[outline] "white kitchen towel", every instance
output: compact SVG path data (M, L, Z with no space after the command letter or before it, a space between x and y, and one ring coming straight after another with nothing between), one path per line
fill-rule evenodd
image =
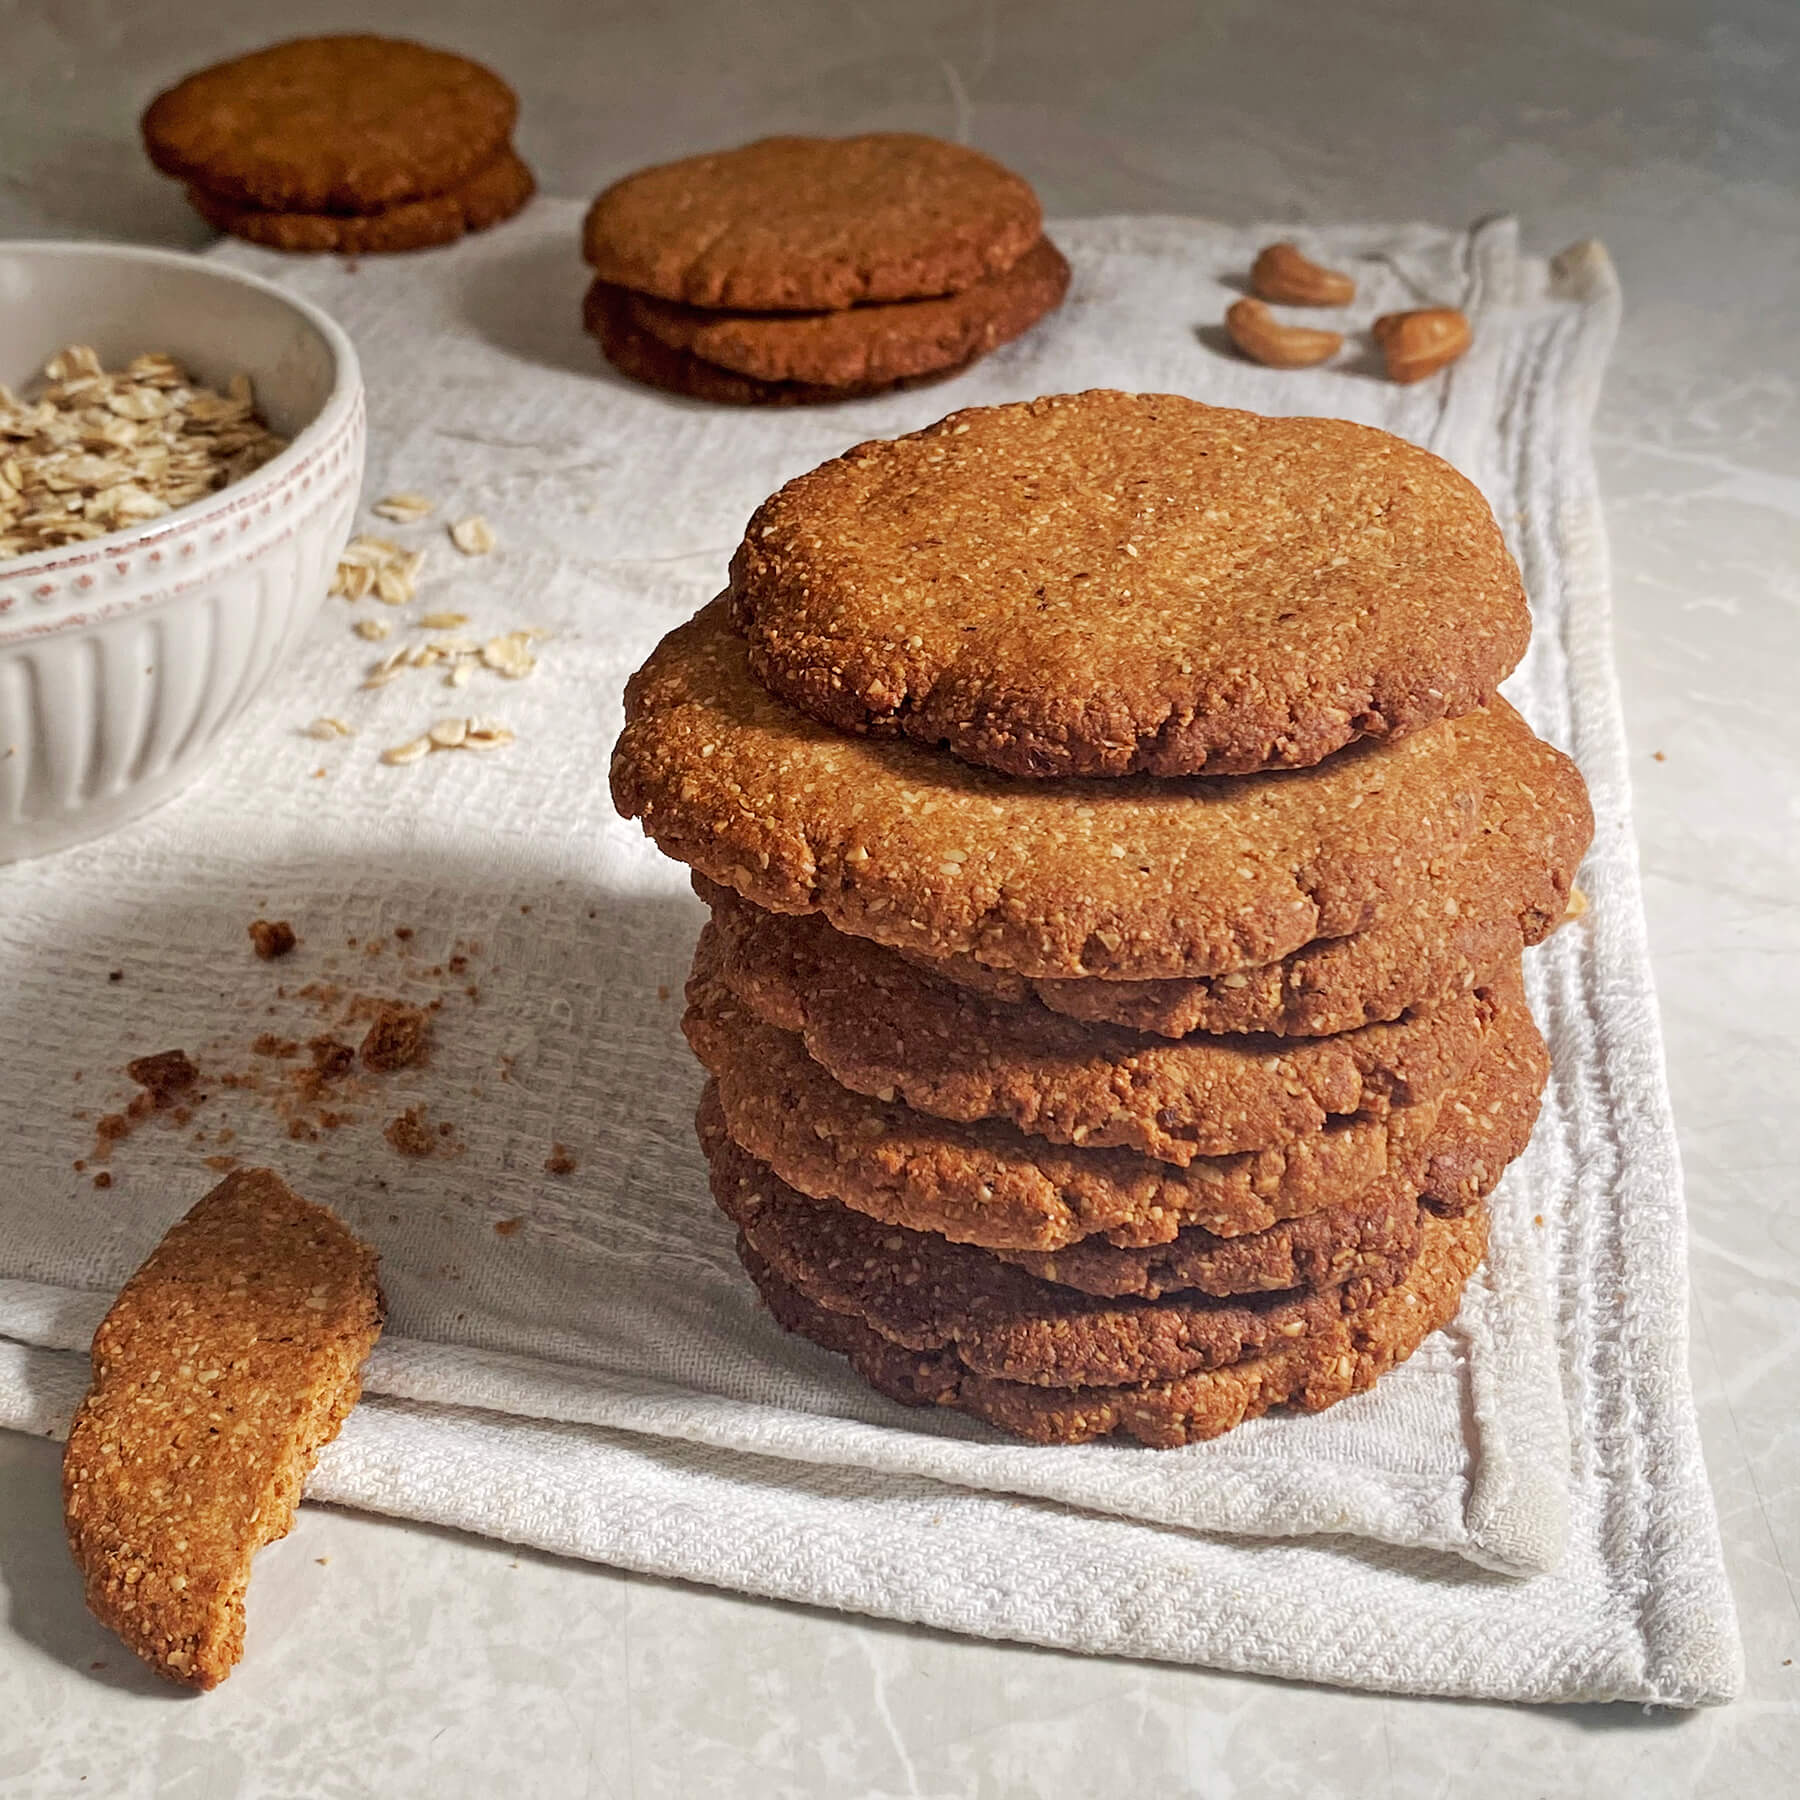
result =
M1635 873L1619 713L1609 659L1605 551L1585 433L1619 307L1609 264L1592 245L1549 265L1519 256L1515 229L1339 228L1307 240L1360 281L1354 324L1403 305L1457 303L1476 319L1476 348L1443 379L1395 388L1364 351L1322 371L1272 373L1233 358L1216 324L1265 233L1159 218L1057 225L1076 277L1064 311L954 383L871 402L781 414L710 409L627 385L579 332L578 207L543 201L512 225L436 254L348 263L222 250L327 306L356 338L370 390L370 498L400 488L437 500L431 519L372 528L429 552L418 605L330 602L301 655L237 727L217 768L186 796L114 839L0 872L0 1054L9 1073L0 1215L0 1424L57 1432L82 1389L84 1344L109 1295L228 1158L269 1162L380 1245L392 1315L361 1405L319 1465L312 1496L489 1533L623 1566L994 1636L1397 1690L1526 1699L1717 1701L1735 1689L1738 1651L1685 1375L1684 1225ZM1541 732L1577 754L1600 822L1584 881L1593 909L1530 959L1530 988L1557 1066L1535 1142L1496 1195L1492 1254L1458 1321L1371 1393L1314 1418L1273 1417L1184 1452L1018 1446L959 1416L898 1408L762 1316L709 1201L690 1125L700 1078L677 1032L681 984L701 913L680 871L611 814L604 775L624 678L663 632L717 590L746 515L776 484L857 440L922 425L954 406L1099 385L1170 390L1267 411L1336 413L1399 431L1457 461L1489 494L1523 564L1537 622L1532 652L1508 690ZM280 1053L381 994L439 1002L429 1068L350 1084L325 1120ZM126 1058L179 1044L201 1064L205 1104L140 1125L93 1186L94 1121L127 1097ZM433 667L361 690L367 666L396 645L542 627L537 674L516 683L486 668L457 690ZM492 715L518 733L507 749L386 767L378 755L444 715ZM256 961L244 928L257 915L292 919L304 942L282 963ZM438 1143L429 1159L398 1155L382 1126L416 1104ZM480 511L500 537L491 557L459 558L443 525ZM322 743L302 730L318 714L347 719L356 735ZM394 627L379 644L352 635L359 618Z

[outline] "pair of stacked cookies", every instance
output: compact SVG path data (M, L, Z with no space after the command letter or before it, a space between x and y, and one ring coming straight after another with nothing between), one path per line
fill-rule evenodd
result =
M877 133L841 139L778 137L639 171L603 191L586 215L582 251L596 273L584 302L584 322L613 366L645 384L704 400L742 405L794 405L860 397L946 378L1018 335L1062 302L1069 266L1045 236L1037 197L1025 181L975 150L912 133Z
M921 433L859 447L787 485L752 516L725 594L668 636L632 680L612 774L615 803L683 862L712 911L696 956L684 1029L710 1076L698 1119L716 1200L738 1227L740 1257L775 1315L902 1401L951 1405L1042 1443L1124 1434L1158 1446L1206 1439L1278 1404L1318 1409L1367 1386L1453 1315L1485 1245L1484 1198L1530 1134L1549 1062L1522 995L1521 953L1560 923L1592 824L1580 775L1495 694L1530 631L1519 577L1480 493L1442 461L1384 433L1338 421L1262 418L1181 399L1101 391L957 413Z
M189 202L217 230L286 251L368 253L411 250L443 244L511 217L532 197L535 179L509 142L518 111L514 91L492 71L466 58L411 42L369 35L335 35L291 40L196 72L155 98L142 116L142 135L154 165L186 183Z

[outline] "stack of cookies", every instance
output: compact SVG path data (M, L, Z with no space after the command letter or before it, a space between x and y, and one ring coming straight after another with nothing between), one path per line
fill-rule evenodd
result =
M741 405L801 405L875 394L953 376L1060 305L1069 281L1069 266L1043 233L1039 202L1027 183L978 151L917 134L879 133L841 139L777 137L640 171L611 186L592 203L584 226L583 253L597 274L585 298L584 322L613 366L642 383L704 400Z
M196 72L155 98L140 122L148 154L158 168L186 183L189 202L217 230L286 251L361 253L405 251L443 244L512 216L532 197L534 179L509 142L517 114L517 96L495 73L463 57L407 41L366 35L332 35L288 41Z
M1530 622L1518 574L1479 492L1441 460L1384 433L1335 420L1264 418L1175 398L1100 391L958 413L911 437L865 444L789 484L756 511L732 565L730 590L666 638L631 682L612 774L615 803L693 871L712 913L696 956L684 1029L710 1076L698 1119L716 1200L738 1227L741 1259L775 1315L902 1401L951 1405L1041 1443L1125 1434L1156 1446L1206 1439L1278 1404L1316 1410L1367 1386L1453 1316L1485 1245L1484 1198L1530 1134L1548 1065L1521 986L1521 953L1561 922L1592 823L1580 775L1494 692L1524 650Z

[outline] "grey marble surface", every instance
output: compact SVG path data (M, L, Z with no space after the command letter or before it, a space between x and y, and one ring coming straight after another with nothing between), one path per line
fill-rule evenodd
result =
M390 0L377 27L451 42L501 67L524 95L520 143L551 193L585 194L634 164L771 130L905 126L967 136L1026 171L1052 212L1173 211L1275 221L1519 214L1532 249L1600 235L1621 270L1628 315L1597 423L1650 922L1693 1220L1695 1382L1746 1645L1749 1685L1739 1705L1690 1717L1605 1707L1548 1711L1390 1699L985 1644L736 1598L315 1507L260 1561L252 1629L294 1640L281 1686L262 1679L256 1659L204 1701L165 1692L85 1617L59 1538L53 1447L0 1434L0 1795L871 1795L1780 1795L1800 1792L1800 1198L1800 753L1789 694L1800 653L1800 17L1792 0L1302 4L1294 0L1070 0L627 4ZM139 156L132 121L147 93L187 67L292 31L368 25L366 10L305 0L0 0L0 234L97 235L197 246L206 233Z

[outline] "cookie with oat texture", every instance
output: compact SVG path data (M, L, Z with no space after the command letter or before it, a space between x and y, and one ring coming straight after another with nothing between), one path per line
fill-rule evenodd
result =
M1154 979L1219 973L1270 963L1315 940L1363 930L1386 910L1407 903L1476 831L1490 767L1536 742L1517 714L1501 703L1385 743L1359 744L1313 768L1241 778L1091 780L1023 783L900 739L846 735L776 700L752 673L748 648L717 601L663 639L625 688L625 727L612 753L612 797L621 814L637 818L665 852L772 912L819 911L841 931L936 958L961 954L1026 976Z
M174 1225L121 1292L93 1337L93 1383L73 1421L62 1464L67 1537L94 1613L161 1676L203 1690L224 1679L243 1653L245 1597L255 1551L290 1530L306 1476L361 1394L361 1370L385 1317L375 1251L325 1208L306 1202L268 1169L242 1169L231 1173Z
M640 170L613 184L594 200L583 226L583 254L604 282L709 310L813 312L956 293L1014 266L1042 237L1041 209L1028 183L979 151L917 133L881 132L841 138L780 136Z
M510 137L519 110L513 90L488 68L461 56L406 40L363 34L338 34L291 39L195 72L156 97L142 115L141 130L150 158L161 171L236 207L309 214L371 214L457 188L497 159Z
M1072 1445L1116 1435L1164 1449L1211 1439L1278 1406L1316 1412L1368 1388L1456 1315L1464 1288L1486 1249L1487 1219L1481 1210L1462 1218L1425 1220L1420 1251L1406 1278L1367 1306L1265 1355L1163 1381L1113 1388L1056 1388L978 1374L945 1350L916 1351L894 1344L854 1318L819 1306L788 1283L740 1237L737 1254L781 1326L847 1358L870 1387L906 1405L952 1407L1034 1443Z
M1391 434L1343 420L1265 417L1172 395L1093 390L957 412L921 432L861 444L786 485L757 508L731 565L731 610L757 676L783 700L844 731L904 734L983 766L1024 777L1228 774L1310 766L1361 738L1394 738L1483 706L1523 654L1531 624L1520 576L1482 493L1447 462Z

